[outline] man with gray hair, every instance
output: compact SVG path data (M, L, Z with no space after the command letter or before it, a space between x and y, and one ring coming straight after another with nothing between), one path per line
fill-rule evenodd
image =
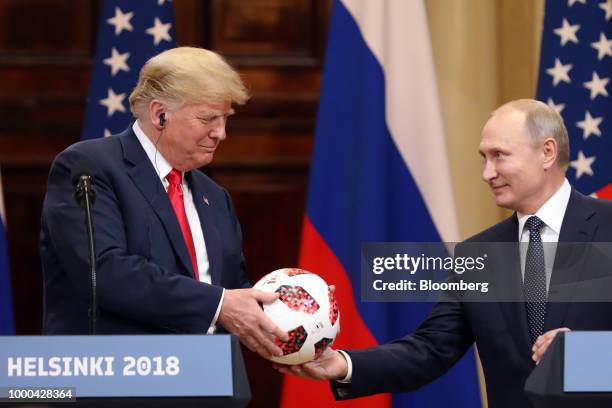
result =
M121 134L74 144L58 155L51 167L42 216L41 246L44 280L44 314L43 333L48 334L84 334L88 332L88 311L90 299L86 234L81 211L72 197L71 169L79 162L87 162L92 170L97 195L93 210L98 276L97 288L99 311L97 332L101 334L176 333L213 333L219 325L238 336L247 347L265 357L283 354L273 339L287 337L262 311L260 304L274 301L278 296L251 289L245 273L241 231L229 194L198 169L212 162L217 146L226 138L225 128L228 117L233 113L232 104L244 104L249 96L237 72L218 54L205 49L181 47L166 51L150 59L141 70L138 83L130 97L130 106L137 120Z
M274 366L281 372L313 379L331 380L334 396L338 399L354 398L378 393L415 390L441 376L460 359L473 343L477 344L485 376L489 407L531 407L523 391L526 379L545 352L558 332L572 330L612 330L612 303L588 302L579 303L549 302L547 297L550 286L560 287L568 277L568 270L557 269L558 264L542 250L542 242L567 243L612 242L612 202L587 197L572 189L565 177L569 159L568 135L560 115L546 104L533 100L524 99L508 103L495 110L483 128L479 152L483 160L482 178L491 188L498 206L516 211L512 216L466 241L477 244L523 242L529 245L526 256L516 263L506 259L501 261L509 266L499 274L509 273L503 280L508 286L500 289L524 294L524 301L477 303L453 300L440 302L434 305L428 317L413 334L384 345L364 350L335 351L328 347L316 361L297 366ZM579 278L588 280L592 271L588 270Z

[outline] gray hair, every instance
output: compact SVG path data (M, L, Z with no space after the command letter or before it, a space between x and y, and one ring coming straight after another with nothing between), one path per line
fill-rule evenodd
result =
M520 99L506 103L495 110L492 114L493 116L500 112L511 110L520 112L525 114L525 127L533 145L536 145L551 136L557 143L558 153L556 161L560 168L566 169L569 164L569 142L568 133L561 116L556 110L543 102L531 99Z

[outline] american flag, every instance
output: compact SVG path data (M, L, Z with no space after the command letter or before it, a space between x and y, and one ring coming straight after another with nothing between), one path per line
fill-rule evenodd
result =
M106 136L123 131L133 119L129 106L128 98L137 81L140 69L149 58L165 50L176 46L172 4L170 0L104 0L99 26L95 59L88 99L82 139L90 139Z
M607 198L612 198L612 102L609 96L610 82L612 75L612 0L548 0L546 4L537 95L538 99L547 103L561 113L569 133L570 143L570 165L567 176L571 184L581 192Z

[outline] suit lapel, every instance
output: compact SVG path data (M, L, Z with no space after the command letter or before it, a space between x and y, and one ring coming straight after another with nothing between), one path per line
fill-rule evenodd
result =
M595 219L595 210L589 203L588 199L576 191L572 190L562 225L551 278L544 331L562 327L569 305L567 300L571 299L576 287L576 283L580 281L583 268L582 263L589 256L585 256L588 250L585 246L566 245L570 243L585 243L592 242L597 226Z
M217 285L221 284L222 258L221 249L220 245L221 241L220 235L213 214L214 206L222 205L222 203L211 201L202 181L198 178L202 176L193 171L188 173L186 177L191 189L194 202L200 219L209 261L209 269L211 276L211 283Z
M572 189L572 193L570 197L560 232L559 242L592 242L597 226L594 219L595 210L586 197Z
M518 244L518 220L515 214L501 225L496 242L507 243L512 243L516 248L505 248L501 257L503 260L507 260L510 254L510 261L506 267L502 266L503 270L499 277L501 290L509 291L502 297L513 301L506 301L499 304L508 325L511 329L510 332L521 349L525 350L530 353L531 345L526 314L525 303L516 299L523 299L523 286L520 262L520 256ZM507 253L512 250L512 254Z
M150 204L153 209L160 220L168 236L174 250L187 272L188 270L192 277L195 277L192 265L178 221L166 192L157 174L131 127L119 136L123 147L124 159L132 165L128 170L128 175L134 182L136 186Z

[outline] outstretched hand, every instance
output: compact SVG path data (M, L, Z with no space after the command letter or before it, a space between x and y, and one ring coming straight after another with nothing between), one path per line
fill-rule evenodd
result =
M342 354L328 346L317 359L300 365L289 365L273 364L273 367L283 374L290 374L314 380L327 380L342 379L346 377L348 370L348 363Z

